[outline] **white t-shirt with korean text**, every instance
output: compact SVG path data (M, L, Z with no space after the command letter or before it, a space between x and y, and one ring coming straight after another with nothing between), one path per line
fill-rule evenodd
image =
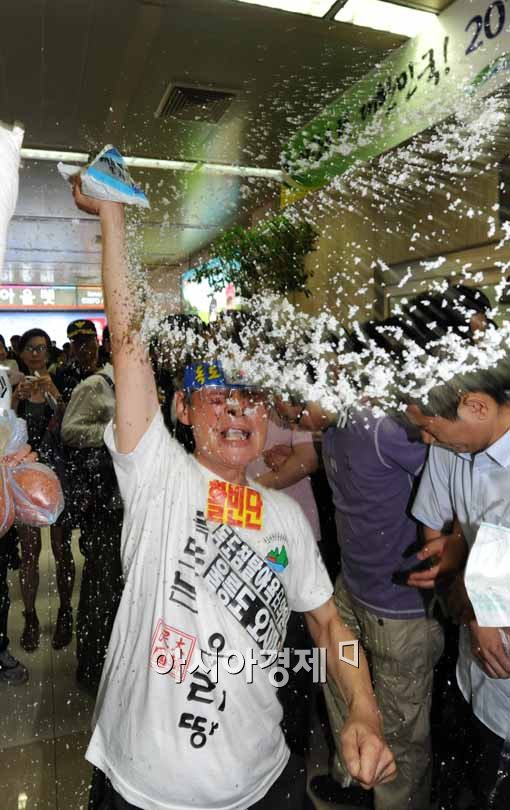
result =
M246 487L225 482L203 467L170 436L159 412L134 451L125 455L116 452L112 425L108 425L104 438L112 454L125 510L122 538L122 557L125 587L108 650L95 711L93 733L86 758L105 773L127 802L145 810L244 810L262 798L286 766L289 754L280 726L282 712L261 651L282 648L290 610L307 611L323 605L332 594L332 587L301 509L286 495L250 484ZM226 670L240 664L240 656L228 657L230 650L246 656L249 650L256 662L236 674Z

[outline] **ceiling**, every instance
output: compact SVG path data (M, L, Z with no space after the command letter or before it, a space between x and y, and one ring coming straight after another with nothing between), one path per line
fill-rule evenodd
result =
M405 41L400 37L321 19L225 0L116 0L112 5L95 0L31 0L30 9L18 0L2 0L0 35L0 120L24 122L26 130L24 146L93 152L110 142L130 155L277 168L280 151L293 132L371 68L389 51ZM42 278L53 283L97 282L100 252L97 222L74 210L68 189L52 164L24 160L17 213L10 229L4 282L40 283ZM153 207L138 226L146 263L175 265L208 244L221 228L238 217L247 217L253 209L276 193L275 184L203 173L138 171L132 175L147 188ZM156 119L154 114L170 82L232 90L236 97L219 123ZM424 0L404 5L443 7L449 4L443 0Z
M455 1L453 0L411 0L408 2L405 0L392 0L392 2L408 7L426 11L430 11L436 13L440 13L446 9L450 5Z
M410 8L414 8L437 13L440 13L446 9L455 0L414 0L414 2L409 2L398 0L394 0L392 1Z

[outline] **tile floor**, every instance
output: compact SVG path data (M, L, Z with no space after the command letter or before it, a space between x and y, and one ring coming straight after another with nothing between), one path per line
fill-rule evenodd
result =
M41 645L35 653L27 654L19 647L19 638L23 627L22 606L17 572L10 572L11 608L9 618L10 651L29 668L30 681L21 687L0 687L0 793L2 810L86 810L91 767L83 759L89 736L90 719L94 701L88 694L79 689L74 679L75 663L74 643L64 651L54 651L51 646L51 637L58 607L54 577L54 567L48 537L43 531L43 547L40 563L40 585L37 606L42 632ZM81 558L76 541L73 537L74 556L77 563L77 583L81 573ZM73 601L76 608L78 588L76 588Z
M40 585L37 606L42 632L40 648L34 653L27 654L20 648L19 639L23 627L22 606L17 572L10 572L11 609L9 619L10 651L29 668L30 681L21 687L0 686L0 810L87 810L88 794L91 769L84 757L89 737L90 721L94 700L75 683L75 651L74 642L64 651L54 651L51 646L51 639L58 606L55 583L54 565L49 543L49 534L43 530L43 546L40 562ZM310 772L314 776L327 771L327 750L319 725L313 730ZM78 569L73 603L76 608L82 558L78 549L77 537L73 535L73 550ZM349 810L342 806L316 801L316 810Z

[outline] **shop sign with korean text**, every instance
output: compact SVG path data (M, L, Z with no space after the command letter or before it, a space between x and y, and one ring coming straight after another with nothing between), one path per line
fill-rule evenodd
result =
M95 287L18 285L1 285L0 290L0 310L5 309L22 310L26 309L49 310L72 310L76 309L91 310L103 310L104 304L102 288Z
M284 189L283 204L288 204L308 190L320 188L358 161L369 160L398 145L442 120L454 111L462 93L468 98L485 96L510 80L510 0L458 0L432 21L430 27L392 53L374 69L294 136L285 149L282 158L283 167L289 175L290 189Z

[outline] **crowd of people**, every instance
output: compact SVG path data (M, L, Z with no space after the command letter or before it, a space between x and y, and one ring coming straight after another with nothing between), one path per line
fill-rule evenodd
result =
M78 528L84 563L76 625L77 681L98 693L88 760L94 765L89 810L165 810L197 807L223 810L306 808L306 758L312 713L321 681L331 745L331 772L309 779L311 794L322 799L390 810L442 808L508 808L510 797L505 741L510 727L510 646L506 629L479 627L462 576L470 549L486 523L504 527L510 464L510 369L505 361L486 371L438 382L426 402L409 399L405 413L376 416L367 405L342 419L314 403L272 397L253 380L227 378L221 363L190 358L179 380L169 372L155 350L151 358L139 338L126 265L122 205L85 198L77 184L73 190L78 207L101 218L103 277L110 328L100 348L93 322L73 321L68 328L69 345L58 352L45 332L35 328L0 345L0 363L9 365L14 385L13 406L27 422L31 447L58 472L66 497L66 510L51 531L60 606L52 643L56 649L69 645L73 634L72 596L75 570L70 541L72 530ZM371 339L394 356L399 353L398 329L424 345L451 329L474 344L487 328L490 305L483 292L457 285L442 296L421 296L399 318L365 324L352 338L353 347ZM19 564L25 620L21 643L27 654L39 645L37 609L39 530L18 526L0 546L0 683L20 683L27 679L27 668L8 653L6 566ZM230 658L241 651L252 656L252 678L230 668ZM326 650L327 677L317 678L315 650ZM357 660L349 663L338 649L360 642ZM274 650L276 669L261 666L266 651Z
M68 341L60 351L43 329L35 328L11 337L9 351L0 335L0 363L8 368L13 386L12 407L27 423L28 441L33 451L58 474L65 496L65 508L57 523L51 526L51 546L55 561L57 588L60 602L52 643L55 650L67 647L73 638L72 596L75 582L75 565L71 545L72 529L80 529L80 550L85 558L76 623L77 680L93 690L97 688L122 584L120 560L120 534L122 522L122 508L111 459L104 445L103 432L115 409L113 370L109 362L108 332L106 328L100 347L95 324L89 320L75 320L68 325ZM20 586L24 609L24 627L20 641L27 654L37 649L40 642L40 627L36 604L39 582L39 559L41 551L41 530L20 524L11 529L0 547L2 561L0 581L2 613L2 633L0 665L0 683L22 683L28 679L28 667L14 658L8 651L7 623L9 604L6 576L8 568L19 568Z

